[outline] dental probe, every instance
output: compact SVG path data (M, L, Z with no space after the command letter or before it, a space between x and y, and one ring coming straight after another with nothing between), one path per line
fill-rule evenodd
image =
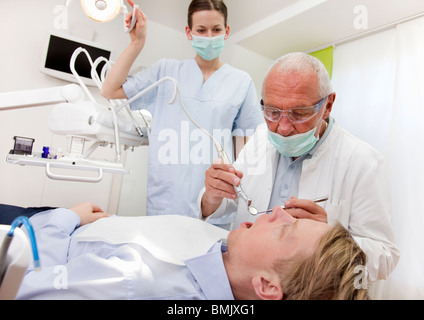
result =
M259 212L255 209L256 210L251 210L249 207L249 211L252 215L256 215L265 213L269 213L273 211L273 209L271 209L264 211ZM322 198L317 198L311 201L315 202L313 203L318 203L323 202L328 200L328 197L320 197ZM281 208L285 209L287 208L283 205L282 204ZM254 209L253 206L252 209Z

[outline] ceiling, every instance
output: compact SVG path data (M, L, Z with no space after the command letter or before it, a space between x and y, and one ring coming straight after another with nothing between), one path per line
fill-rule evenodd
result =
M334 44L346 39L374 31L424 12L424 0L418 0L260 0L225 0L229 13L229 24L231 28L230 40L237 44L271 59L275 59L288 52L295 51L308 51L328 45ZM146 14L148 19L177 30L184 32L187 19L187 8L192 0L134 0ZM358 28L358 23L362 28Z

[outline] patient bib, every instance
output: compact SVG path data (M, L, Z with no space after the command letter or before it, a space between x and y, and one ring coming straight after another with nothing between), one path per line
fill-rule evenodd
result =
M205 222L198 219L175 215L165 215L163 216L121 217L115 217L99 219L82 232L75 236L78 241L91 242L100 241L112 244L124 244L128 243L140 245L147 250L158 259L167 262L179 265L184 265L184 261L204 254L219 240L226 239L228 235L228 231Z

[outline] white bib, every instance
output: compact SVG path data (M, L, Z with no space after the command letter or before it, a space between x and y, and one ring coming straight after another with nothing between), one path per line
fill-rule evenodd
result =
M179 265L184 265L184 260L190 259L204 254L219 240L226 239L228 235L228 231L205 222L198 219L175 215L166 215L162 216L122 217L116 217L99 219L79 234L75 236L78 241L90 242L101 241L112 244L119 244L130 243L139 245L147 250L158 259L167 262Z

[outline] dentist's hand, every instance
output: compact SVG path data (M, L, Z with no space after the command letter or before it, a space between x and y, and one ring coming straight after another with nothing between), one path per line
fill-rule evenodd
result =
M287 208L284 210L295 218L300 219L308 219L315 220L320 222L327 223L328 222L327 217L327 213L324 208L319 205L311 200L301 199L293 196L283 204Z
M217 159L206 172L205 177L205 192L202 198L202 212L204 217L211 215L220 205L224 198L232 199L236 199L237 195L234 189L234 185L239 185L243 176L242 172L237 170L230 164L225 164L221 159Z

